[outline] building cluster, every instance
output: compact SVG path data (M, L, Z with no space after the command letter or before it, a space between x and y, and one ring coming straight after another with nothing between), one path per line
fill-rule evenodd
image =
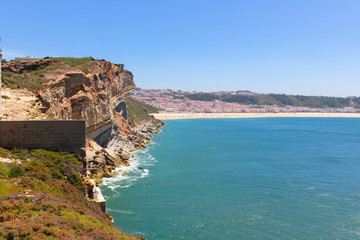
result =
M34 59L34 57L32 56L27 56L25 57L15 57L15 60L25 60Z
M209 101L205 101L191 100L186 97L189 94L198 93L193 91L175 91L167 89L165 90L153 90L141 89L137 88L133 93L133 97L141 101L167 112L188 112L211 113L263 113L272 112L276 113L285 112L324 112L326 113L337 112L341 113L346 112L356 112L352 107L340 108L319 108L297 107L289 106L283 107L279 107L275 105L268 106L248 105L241 105L237 103L224 102L219 100ZM236 91L226 92L222 91L220 92L208 92L206 93L218 95L233 94L252 95L259 94L247 91Z

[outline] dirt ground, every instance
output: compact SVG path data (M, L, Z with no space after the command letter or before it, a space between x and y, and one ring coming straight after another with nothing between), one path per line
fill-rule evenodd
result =
M36 96L31 92L25 89L19 89L1 88L1 99L2 107L1 111L3 120L35 120L48 119L48 115L41 113L41 103L36 102Z

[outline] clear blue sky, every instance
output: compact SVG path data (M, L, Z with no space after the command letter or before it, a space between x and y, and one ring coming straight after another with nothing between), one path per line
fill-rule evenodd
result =
M18 0L0 2L1 20L0 35L2 39L1 45L6 59L28 55L36 57L57 56L92 57L125 64L125 68L133 72L136 84L143 88L163 88L204 91L231 90L249 90L257 92L336 96L360 96L360 0L354 0L204 0L151 0L83 1Z

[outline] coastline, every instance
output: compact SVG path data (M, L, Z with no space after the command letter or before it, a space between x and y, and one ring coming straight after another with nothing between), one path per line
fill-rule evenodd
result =
M216 118L243 118L276 117L341 117L360 118L360 113L322 113L314 112L316 113L307 112L285 113L189 113L191 112L185 113L179 113L162 112L158 113L151 114L156 118L162 120L188 119Z

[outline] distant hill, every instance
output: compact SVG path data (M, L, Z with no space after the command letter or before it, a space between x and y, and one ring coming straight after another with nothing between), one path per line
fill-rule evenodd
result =
M294 95L278 94L264 94L244 95L222 94L220 95L212 93L192 93L190 94L185 94L183 95L191 100L209 101L218 100L226 102L236 102L240 104L247 105L251 104L264 106L265 105L276 105L280 107L289 106L294 106L314 108L340 108L349 107L360 108L360 97L349 97L345 98L337 97L313 96Z

